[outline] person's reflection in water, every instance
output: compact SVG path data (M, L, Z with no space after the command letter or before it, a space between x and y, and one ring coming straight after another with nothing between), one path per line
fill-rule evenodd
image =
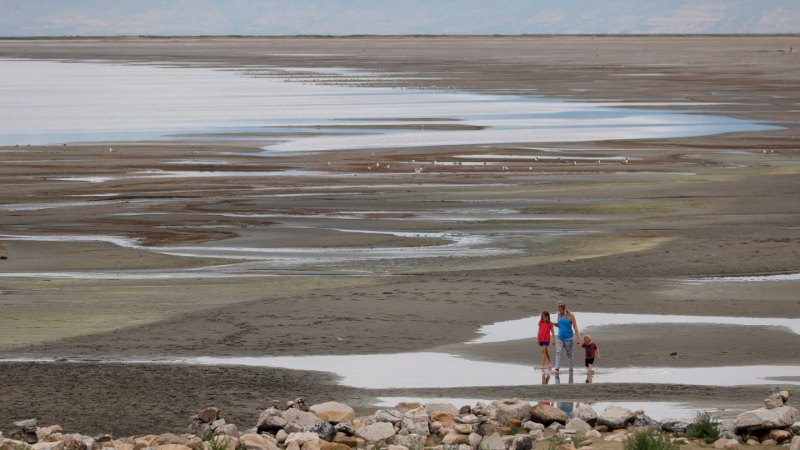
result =
M575 404L572 402L556 402L555 405L556 407L564 412L569 416L570 416L574 408ZM572 372L569 373L567 384L574 384L574 376ZM561 384L561 379L557 371L555 377L555 384Z
M549 384L550 378L551 378L550 374L546 373L542 373L541 383L544 385Z

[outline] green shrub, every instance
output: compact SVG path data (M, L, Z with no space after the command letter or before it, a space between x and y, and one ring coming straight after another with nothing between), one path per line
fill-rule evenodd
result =
M226 437L217 435L207 441L209 450L227 450L228 446L228 438Z
M687 429L687 436L698 439L703 439L707 443L711 443L719 439L720 436L717 419L713 418L707 411L702 411L697 413L694 423Z
M645 431L639 432L625 442L624 446L624 450L679 450L679 445L670 441L667 437L660 433L654 435L652 432Z

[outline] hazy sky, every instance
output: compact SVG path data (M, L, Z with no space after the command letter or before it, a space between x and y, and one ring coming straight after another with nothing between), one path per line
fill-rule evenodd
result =
M800 33L800 0L0 0L0 32L1 36L184 34L245 34L268 35L313 34L494 34L581 33Z

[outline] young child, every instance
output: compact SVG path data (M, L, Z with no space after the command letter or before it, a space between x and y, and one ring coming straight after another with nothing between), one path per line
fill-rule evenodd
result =
M591 336L587 335L584 335L583 344L581 345L585 350L585 364L589 372L593 372L593 365L596 357L600 357L600 352L596 344L592 340Z
M549 368L553 370L553 363L549 353L549 347L551 343L555 341L555 334L553 324L550 320L550 316L548 311L543 311L540 317L538 333L538 340L542 355L541 360L541 367L544 372L546 360L549 364Z

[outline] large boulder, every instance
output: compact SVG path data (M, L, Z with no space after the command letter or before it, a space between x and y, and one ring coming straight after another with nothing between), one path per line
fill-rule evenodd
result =
M589 424L581 419L576 417L571 419L566 423L565 428L567 430L571 430L579 434L584 434L593 429Z
M764 407L768 409L772 409L784 406L784 400L780 392L773 392L768 398L764 400Z
M324 421L335 423L351 421L355 417L355 413L354 409L344 404L336 402L328 402L324 403L313 405L308 410Z
M401 424L401 428L411 434L417 434L423 436L428 436L430 433L430 426L431 418L424 406L407 411L404 415Z
M367 425L360 428L356 429L356 435L368 442L376 442L385 440L395 435L395 428L391 423L385 422L378 422L373 424Z
M764 408L743 412L736 417L736 428L740 431L747 431L770 430L776 428L785 428L790 426L794 423L798 416L798 410L789 406L783 406L770 409Z
M40 427L36 429L37 441L41 442L50 440L51 435L58 433L63 433L63 428L59 425L53 425L48 427Z
M778 429L772 429L768 435L770 439L774 440L779 443L784 443L782 442L787 441L792 438L792 433L786 430Z
M490 417L502 424L507 424L509 420L514 419L518 420L522 422L526 421L531 418L530 406L528 402L525 402L515 398L513 399L500 400L491 402L491 404L489 408L491 412Z
M268 408L261 413L258 419L256 427L259 432L275 432L283 428L288 424L287 420L282 417L282 411L275 408Z
M291 407L290 409L283 411L281 415L288 423L292 423L297 425L305 431L308 431L318 423L324 421L315 414Z
M627 409L615 406L608 406L599 416L597 422L600 425L604 425L612 429L618 429L625 428L626 425L634 419L634 413Z
M438 403L433 402L425 404L425 410L431 415L438 413L448 413L455 417L459 414L459 410L453 405L448 403Z
M569 416L563 411L553 406L540 404L529 408L530 415L533 421L549 425L555 422L559 423L563 425L569 420Z
M597 423L598 414L590 404L586 403L581 403L572 411L571 416L573 418L578 418L593 426Z
M800 436L794 436L792 440L790 445L790 449L788 450L800 450Z

